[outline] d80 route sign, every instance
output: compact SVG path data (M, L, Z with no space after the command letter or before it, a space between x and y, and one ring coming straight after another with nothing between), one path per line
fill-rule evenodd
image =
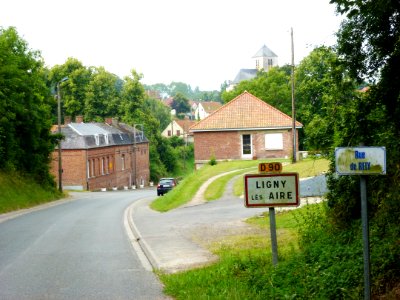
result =
M298 206L300 202L299 199L299 186L298 173L277 173L273 174L249 174L245 175L245 207L264 207L287 206Z

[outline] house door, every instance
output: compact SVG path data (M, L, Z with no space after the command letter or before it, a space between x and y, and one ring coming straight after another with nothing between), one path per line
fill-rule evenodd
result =
M252 158L252 146L251 135L249 134L243 134L242 137L242 158L247 159Z

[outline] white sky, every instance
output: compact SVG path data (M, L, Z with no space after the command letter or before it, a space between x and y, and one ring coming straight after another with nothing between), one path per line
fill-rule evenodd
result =
M179 81L204 90L219 90L222 83L226 80L233 80L240 68L255 68L251 57L265 44L278 56L279 66L291 62L291 48L290 27L294 30L294 55L296 64L312 50L314 46L325 45L333 45L335 41L334 33L338 30L341 18L335 15L334 6L329 4L329 0L135 0L0 0L0 26L4 28L11 26L16 27L19 35L27 41L31 49L40 50L48 67L64 63L68 57L75 57L86 66L104 66L107 71L114 73L122 78L130 73L131 68L144 75L141 82L146 84L163 83L168 84L174 81Z

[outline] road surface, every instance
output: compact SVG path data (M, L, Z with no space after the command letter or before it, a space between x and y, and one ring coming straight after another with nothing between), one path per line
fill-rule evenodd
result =
M78 199L29 213L0 223L0 299L165 299L162 293L162 286L152 271L145 268L133 248L124 227L123 217L125 208L138 199L154 196L155 190L145 190L90 193L76 193L74 197Z

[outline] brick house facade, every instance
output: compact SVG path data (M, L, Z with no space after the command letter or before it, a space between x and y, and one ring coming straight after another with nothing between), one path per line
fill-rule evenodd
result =
M245 92L234 99L203 120L191 127L194 137L194 152L196 168L206 163L212 158L219 160L259 159L266 158L279 158L290 157L293 150L292 123L292 118L283 113L260 99L247 92ZM302 127L302 123L296 122L296 131ZM298 149L298 142L296 143L296 149ZM298 141L298 134L296 136Z
M62 132L65 137L61 144L62 154L62 186L67 189L86 190L94 190L118 188L131 188L134 186L144 186L148 185L150 178L149 155L149 144L142 132L124 124L108 122L108 124L96 123L71 123L62 127ZM51 172L58 182L58 148L52 155Z

